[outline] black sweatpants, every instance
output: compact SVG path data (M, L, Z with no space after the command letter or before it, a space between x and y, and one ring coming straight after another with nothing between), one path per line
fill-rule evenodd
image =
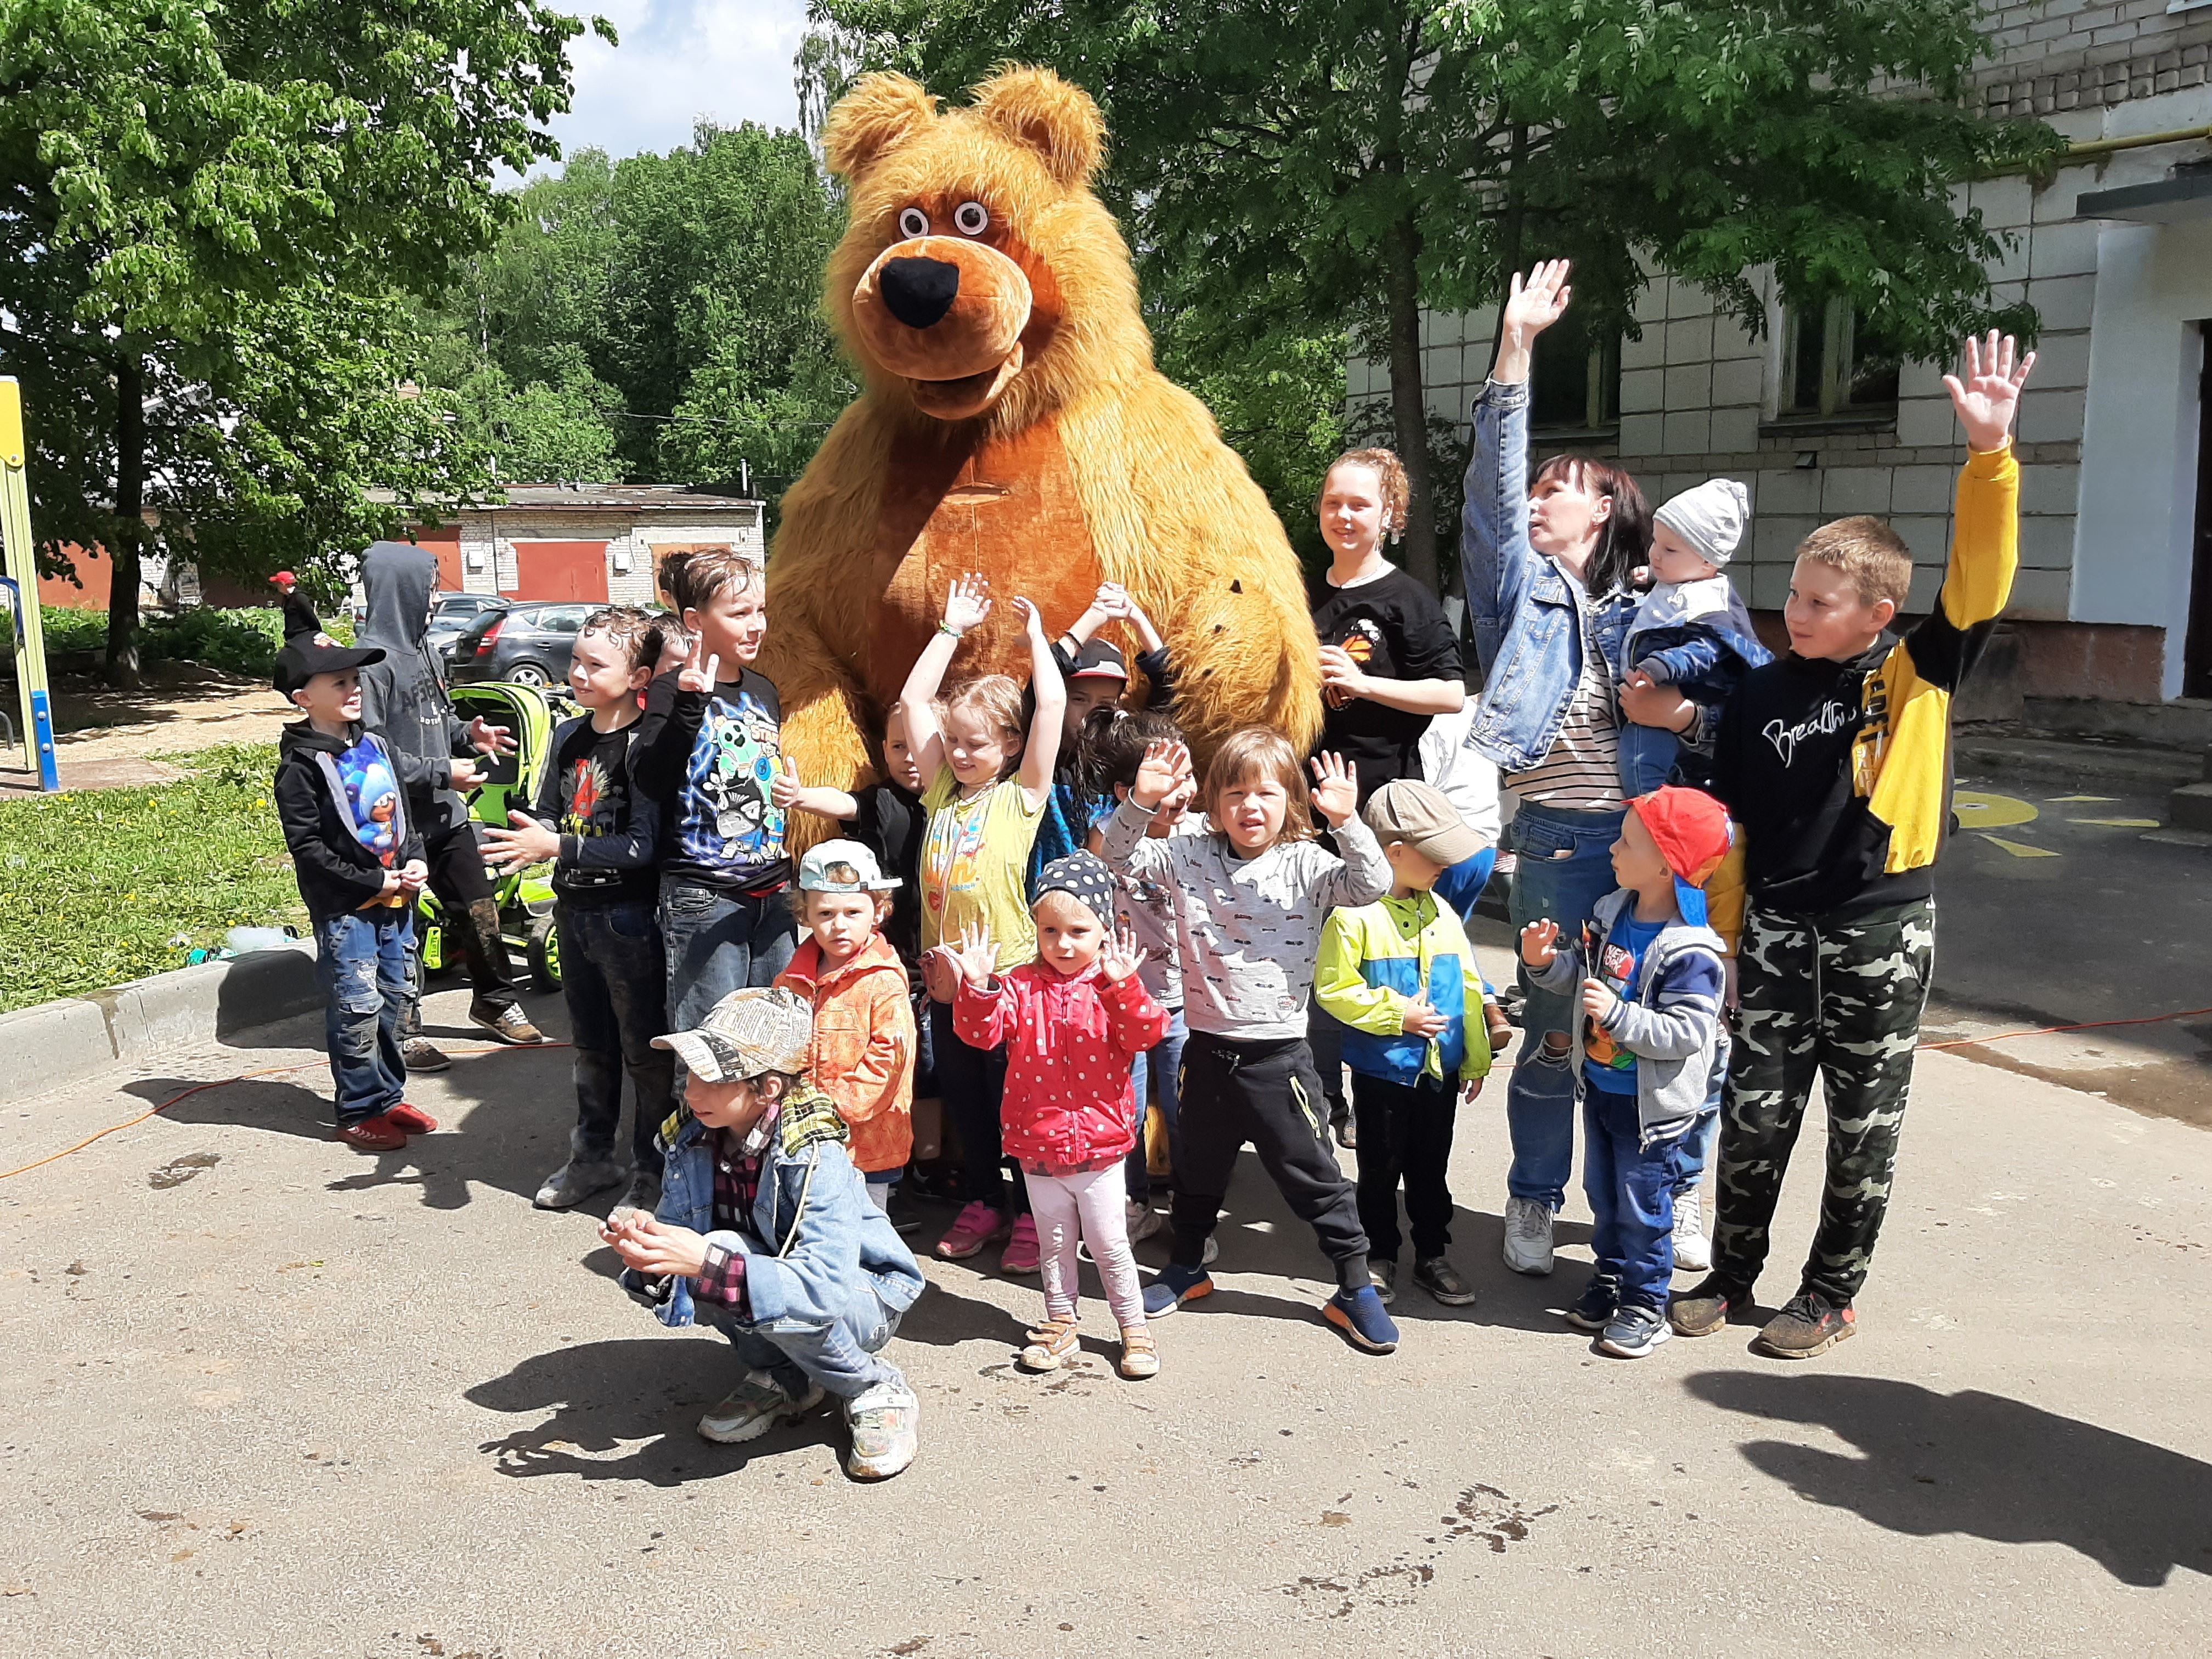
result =
M472 820L465 820L448 829L423 835L428 886L441 902L447 936L459 944L472 989L471 1008L494 1016L518 1004L514 966L499 924L496 890L488 872ZM424 980L421 957L423 930L416 928L413 968L414 993L402 1022L403 1035L410 1036L420 1032L420 1002Z
M1358 1137L1358 1209L1372 1257L1388 1261L1398 1258L1401 1239L1397 1214L1397 1192L1401 1179L1416 1261L1442 1256L1449 1243L1449 1224L1455 1206L1446 1182L1458 1099L1455 1083L1425 1076L1413 1086L1353 1073L1352 1092Z
M1312 1226L1323 1252L1335 1266L1340 1285L1350 1290L1368 1285L1367 1239L1360 1224L1353 1187L1338 1167L1329 1140L1321 1085L1304 1039L1243 1042L1193 1030L1184 1048L1180 1097L1183 1145L1171 1209L1171 1261L1179 1267L1199 1267L1242 1147L1249 1143L1295 1214Z

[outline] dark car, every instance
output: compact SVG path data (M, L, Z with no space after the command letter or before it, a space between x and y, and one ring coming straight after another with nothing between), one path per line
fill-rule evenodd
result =
M430 620L424 641L434 652L447 653L460 637L486 614L507 609L513 602L497 595L443 591L434 594Z
M565 683L575 638L584 620L599 606L587 604L565 603L517 603L481 617L455 643L448 657L448 679L454 684L498 680L540 688Z

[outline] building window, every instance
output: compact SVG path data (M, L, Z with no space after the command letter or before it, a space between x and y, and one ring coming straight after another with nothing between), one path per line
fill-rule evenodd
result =
M1786 309L1782 332L1783 357L1778 411L1782 417L1805 419L1872 417L1894 414L1902 356L1841 299L1831 299L1822 306Z
M1583 319L1571 309L1560 321L1537 338L1531 372L1531 429L1548 433L1607 432L1618 425L1620 405L1620 351L1619 333L1608 331L1593 341Z

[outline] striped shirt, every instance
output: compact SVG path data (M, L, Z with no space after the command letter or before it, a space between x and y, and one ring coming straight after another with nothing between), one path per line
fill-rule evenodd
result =
M1592 635L1590 607L1579 592L1576 596L1582 640L1582 673L1559 732L1542 759L1528 769L1510 775L1510 786L1520 800L1565 811L1620 811L1625 804L1620 780L1615 685L1613 668Z

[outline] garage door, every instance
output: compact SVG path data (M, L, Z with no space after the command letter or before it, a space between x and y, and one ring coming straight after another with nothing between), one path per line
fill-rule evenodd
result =
M519 599L605 604L608 599L607 545L605 541L515 541L517 585L502 592Z

